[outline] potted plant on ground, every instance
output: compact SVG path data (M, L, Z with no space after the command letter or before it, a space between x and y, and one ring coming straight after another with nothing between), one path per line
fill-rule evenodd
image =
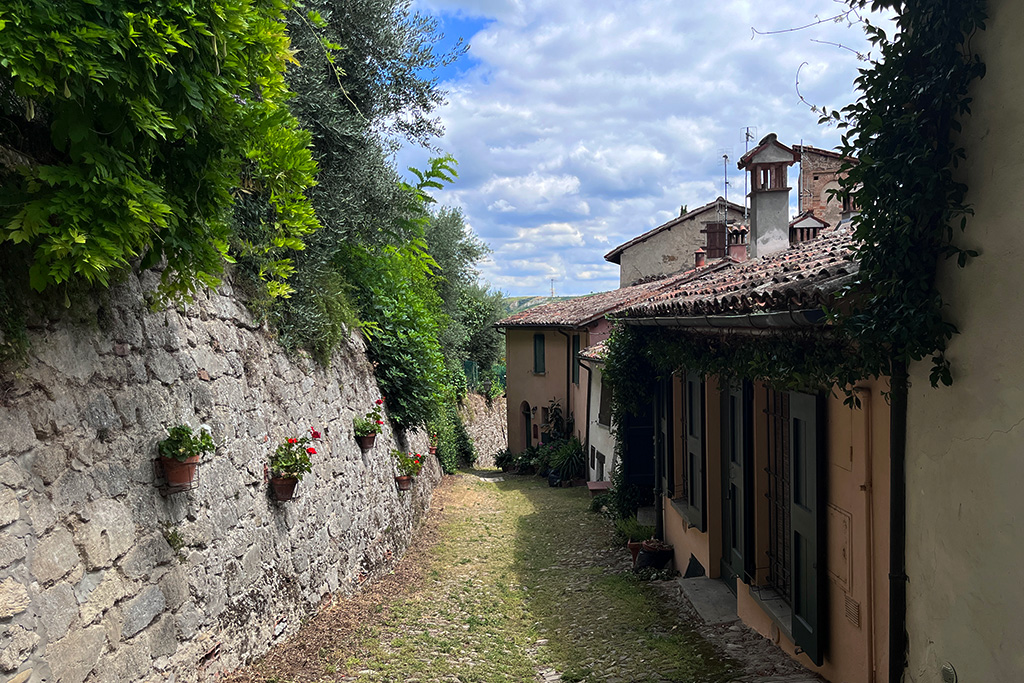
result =
M660 540L654 538L650 538L642 542L640 552L636 560L635 565L637 569L645 567L653 567L656 569L662 569L672 558L674 554L673 546Z
M391 454L395 458L397 468L399 473L395 478L400 491L410 490L414 477L418 475L422 468L422 456L418 453L408 453L394 449Z
M372 447L375 441L376 435L382 431L383 422L381 411L384 399L380 397L364 417L356 417L354 420L354 429L355 435L362 449L368 449Z
M317 453L315 448L308 445L312 439L319 438L319 433L311 428L311 435L298 438L289 438L283 443L279 445L269 459L270 479L271 490L275 499L279 501L291 500L294 496L295 487L305 474L311 472L311 461L310 456Z
M640 524L635 516L627 518L619 519L615 521L616 532L619 538L626 541L627 547L631 553L633 564L636 565L638 555L641 550L643 540L651 538L656 530L650 526Z
M168 429L168 437L157 444L162 468L169 487L182 489L190 487L193 481L200 456L207 453L213 453L216 447L210 432L202 426L197 434L187 425L182 424Z

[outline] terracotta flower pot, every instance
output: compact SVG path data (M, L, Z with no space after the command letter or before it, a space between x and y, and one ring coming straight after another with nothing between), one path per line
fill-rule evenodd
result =
M627 547L631 553L632 557L632 561L635 566L637 558L642 546L642 542L635 542L630 539L627 543Z
M371 435L359 436L356 437L362 450L366 450L372 448L374 444L376 438L376 434L369 434Z
M287 501L293 499L294 495L294 491L299 479L292 477L271 477L270 482L273 495L275 500L280 501Z
M168 486L177 487L185 487L190 486L194 479L199 460L199 456L192 456L184 461L180 461L172 458L161 457L160 459L163 470Z
M429 454L434 455L435 455L437 451L437 447L435 446L429 446Z
M396 476L395 479L397 483L399 491L406 491L411 490L412 483L414 478L410 476L401 475L403 476Z

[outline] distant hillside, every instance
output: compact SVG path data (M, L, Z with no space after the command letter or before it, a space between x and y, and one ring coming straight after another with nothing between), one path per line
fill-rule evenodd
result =
M505 315L507 316L544 304L574 298L569 296L559 297L533 296L524 296L522 297L507 297L503 300L505 307Z

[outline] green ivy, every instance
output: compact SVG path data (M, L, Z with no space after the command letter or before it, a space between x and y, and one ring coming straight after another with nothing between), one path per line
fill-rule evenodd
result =
M861 98L838 112L826 112L822 120L846 129L839 153L859 158L856 164L845 166L846 176L840 180L840 193L851 196L861 213L853 219L859 274L834 313L844 335L858 344L857 370L863 377L889 374L893 363L905 364L932 356L931 384L950 384L953 378L944 351L956 328L945 316L944 301L935 284L936 266L945 258L954 258L961 268L978 252L955 245L956 232L964 230L973 211L965 202L967 186L956 179L956 170L966 153L957 141L962 119L970 113L969 85L985 74L984 66L969 44L975 32L984 28L985 0L871 0L872 10L894 10L899 31L890 39L878 26L867 25L868 38L881 55L855 79ZM864 7L868 0L850 0L853 7Z
M28 245L31 254L30 283L37 291L75 279L102 285L139 257L144 268L165 261L161 293L188 296L201 286L216 286L224 263L243 253L261 257L261 273L272 295L287 295L291 251L303 248L303 236L319 227L304 192L314 184L315 165L308 148L309 138L288 110L284 70L293 59L282 15L291 4L285 0L217 0L207 3L156 2L144 6L126 1L11 0L0 11L0 144L23 162L0 167L0 242ZM256 240L230 230L229 212L236 196L260 194L269 206Z

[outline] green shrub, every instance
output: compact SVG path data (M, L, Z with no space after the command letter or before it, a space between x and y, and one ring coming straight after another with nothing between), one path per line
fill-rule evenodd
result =
M610 493L612 503L610 508L617 519L625 519L635 516L641 501L641 492L637 486L626 482L620 459L611 473L610 479L612 486Z
M606 508L610 508L611 500L611 495L607 493L603 493L592 497L589 508L591 512L600 513Z
M642 541L653 537L655 532L654 527L640 524L635 516L617 519L615 522L616 538L625 544L628 540L637 541Z
M560 441L551 448L551 467L558 470L563 479L583 478L586 461L585 451L582 444L577 437Z

